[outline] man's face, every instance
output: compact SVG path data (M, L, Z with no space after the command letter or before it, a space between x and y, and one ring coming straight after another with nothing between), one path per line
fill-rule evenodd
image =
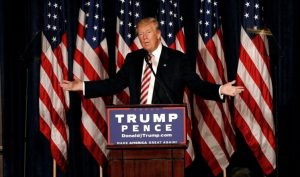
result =
M151 53L152 52L157 48L160 42L161 32L155 28L155 24L154 23L150 23L145 25L140 25L137 30L138 36L139 39L141 44L144 49Z

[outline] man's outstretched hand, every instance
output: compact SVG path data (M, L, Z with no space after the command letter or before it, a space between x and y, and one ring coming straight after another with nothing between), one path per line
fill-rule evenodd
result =
M78 78L76 76L74 81L63 80L61 84L60 82L60 85L64 90L69 91L82 91L83 89L83 81L82 81Z
M233 85L237 82L234 80L232 81L227 83L221 86L220 90L221 94L231 96L237 96L235 95L239 94L244 91L244 87L240 86L235 86Z

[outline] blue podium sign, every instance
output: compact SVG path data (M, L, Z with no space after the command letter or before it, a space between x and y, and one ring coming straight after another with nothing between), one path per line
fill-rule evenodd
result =
M150 105L152 106L144 106L116 107L107 107L108 125L108 145L118 145L141 144L186 144L186 107L183 105L170 105L172 106L164 105L156 106Z

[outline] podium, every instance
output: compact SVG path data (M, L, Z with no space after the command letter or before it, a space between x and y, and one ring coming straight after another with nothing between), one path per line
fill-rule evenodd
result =
M107 147L110 151L108 159L107 173L109 177L184 177L185 157L185 151L187 147L186 140L186 130L185 126L186 112L186 105L163 105L133 106L135 105L127 107L120 106L114 107L108 107L107 116L108 114L108 143Z

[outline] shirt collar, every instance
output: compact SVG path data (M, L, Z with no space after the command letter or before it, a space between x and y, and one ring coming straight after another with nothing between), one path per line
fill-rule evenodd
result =
M160 42L158 46L152 53L155 57L155 59L159 59L161 54L162 49L162 45Z

